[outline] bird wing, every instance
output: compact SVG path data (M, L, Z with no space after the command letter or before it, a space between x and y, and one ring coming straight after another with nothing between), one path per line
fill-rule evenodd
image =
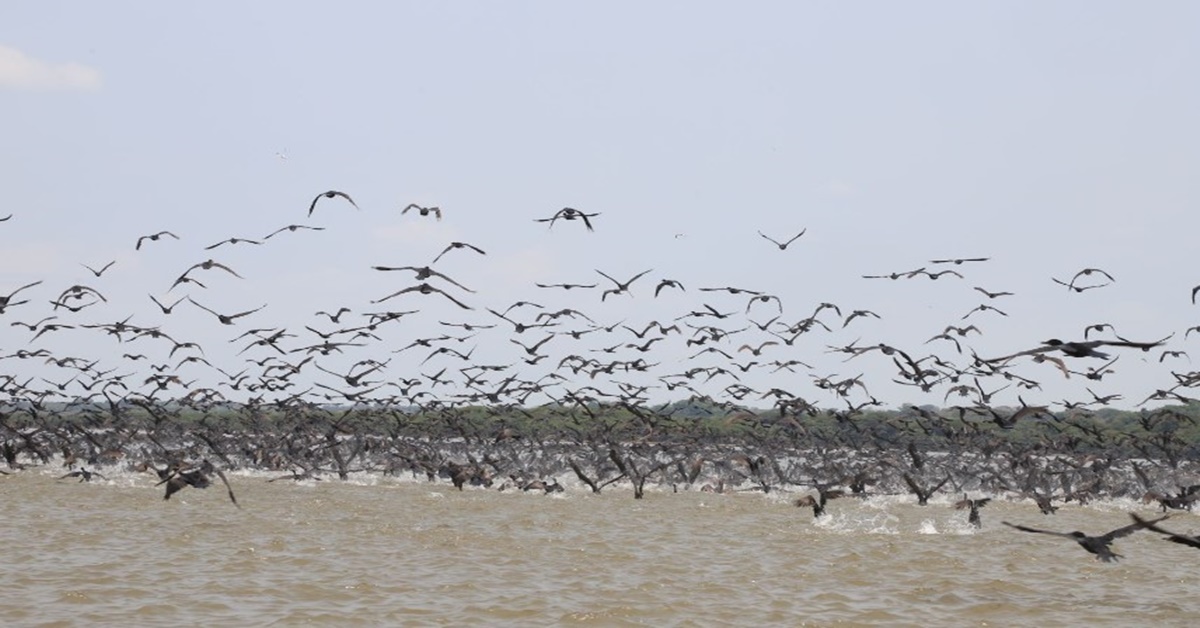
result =
M1018 352L1010 355L991 359L983 360L984 362L989 363L1004 362L1023 355L1033 355L1040 354L1052 351L1058 348L1053 346L1044 346Z
M1143 520L1137 520L1132 524L1112 530L1099 538L1110 542L1115 539L1127 536L1140 529L1145 528L1169 518L1169 514L1149 521Z
M777 241L770 237L764 234L760 231L758 231L758 234L765 239L777 245L777 246L781 246L781 244Z
M226 486L228 495L232 503L240 509L242 507L238 503L231 486L223 472L219 469L215 469L215 471L218 476Z
M1033 533L1037 533L1069 538L1074 538L1071 534L1028 527L1026 526L1013 524L1003 520L1003 524L1021 531Z

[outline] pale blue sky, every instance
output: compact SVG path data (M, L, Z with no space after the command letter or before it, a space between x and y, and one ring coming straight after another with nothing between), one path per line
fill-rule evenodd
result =
M76 282L99 288L110 301L54 322L93 323L125 319L204 344L211 360L231 372L240 369L223 341L253 327L287 326L298 347L318 340L302 326L331 329L311 313L344 305L355 311L422 309L370 347L317 361L335 371L363 358L392 359L387 378L411 376L426 354L388 352L444 330L436 320L498 322L484 310L530 299L552 310L575 306L600 323L665 321L708 304L744 314L746 298L698 292L700 286L739 286L780 296L791 324L824 301L880 315L802 337L794 347L770 347L758 361L801 359L816 367L793 375L751 370L742 382L761 391L777 385L824 406L841 403L812 385L812 376L864 374L870 393L889 403L942 403L946 386L926 395L890 384L896 369L878 353L844 363L825 346L886 342L919 357L933 353L965 363L947 344L923 342L984 301L972 286L1018 293L991 303L1011 314L970 317L985 333L968 342L985 358L1030 348L1049 337L1079 339L1088 323L1111 322L1127 339L1154 340L1175 332L1169 349L1195 350L1182 332L1200 319L1188 296L1200 275L1191 259L1200 208L1200 43L1200 6L1187 2L793 3L360 3L349 6L306 2L172 4L28 2L0 6L0 168L6 173L0 227L0 295L37 278L46 283L19 295L34 300L0 315L0 356L24 348L94 356L123 372L146 367L121 363L120 352L166 353L170 345L120 345L96 332L63 329L29 343L30 332L4 323L49 315L49 299ZM1100 383L1065 379L1048 365L1021 365L1015 371L1043 381L1043 391L1020 391L1029 403L1088 397L1082 386L1135 403L1194 367L1186 360L1120 350L1119 372ZM626 334L549 342L550 360L510 371L535 380L566 354L659 361L656 376L716 363L672 336L649 353L587 354L589 348L636 340ZM406 295L374 307L368 302L415 283L407 273L377 274L370 265L425 265L453 239L474 243L489 255L452 251L435 268L477 291L466 313L431 296ZM145 295L163 296L181 271L212 256L247 278L203 274L210 288L185 293L222 312L269 306L229 329L186 303L164 318ZM914 269L936 257L991 256L987 264L956 267L967 279L871 281L860 276ZM651 268L627 296L541 290L533 282L607 283L595 268L622 279ZM509 364L522 355L502 327L454 348L478 346L479 362ZM1105 268L1117 283L1078 295L1052 283L1085 267ZM321 225L325 232L285 234L260 247L202 248L227 237L256 238L291 223ZM534 224L565 206L601 213L591 234L578 223ZM363 211L323 198L311 220L304 216L314 195L331 188L349 192ZM399 213L409 202L443 207L442 223ZM67 375L12 359L0 362L0 373ZM138 236L165 229L184 239L132 248ZM782 253L755 232L787 238L805 228L808 233ZM681 279L688 292L651 297L659 279ZM730 339L724 350L769 339L756 330ZM98 280L82 268L116 259L118 263ZM569 384L614 389L602 376ZM459 366L438 357L424 371ZM731 380L721 377L704 389L715 394ZM745 314L721 324L741 329ZM1014 404L1015 388L996 398ZM749 318L770 319L766 305ZM209 383L206 371L182 369Z

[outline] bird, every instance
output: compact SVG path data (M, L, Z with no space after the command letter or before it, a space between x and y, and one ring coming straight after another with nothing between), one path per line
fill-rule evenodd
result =
M168 471L167 477L160 481L158 485L166 484L164 500L169 500L173 494L189 486L202 489L207 488L211 485L210 475L215 473L226 486L229 498L234 505L240 508L233 491L225 475L221 470L214 467L206 458L197 469L184 470L178 465L174 465Z
M426 283L421 283L416 285L400 290L380 299L372 301L373 305L379 303L400 295L411 292L417 292L424 294L436 293L440 294L462 308L469 310L474 309L459 301L449 294L444 291Z
M406 266L402 267L372 266L373 270L388 272L391 271L398 271L409 270L415 272L417 280L424 280L436 276L468 292L474 293L475 291L465 287L449 277L427 266L423 267Z
M331 198L340 197L344 198L357 209L360 209L352 198L347 194L343 192L335 190L330 190L325 192L318 194L313 200L308 211L308 216L311 217L318 201L322 198Z
M318 311L313 315L322 315L328 317L331 323L336 324L340 322L339 320L342 314L351 312L350 308L342 306L335 313L331 313L323 311Z
M963 499L955 503L954 507L959 510L969 508L968 523L976 528L981 527L981 520L979 510L991 501L990 497L972 500L964 493Z
M681 281L670 279L662 279L655 289L654 296L658 297L660 292L665 288L676 288L680 290L687 291Z
M72 471L58 478L60 480L72 477L76 477L80 478L80 482L90 482L94 476L105 480L109 479L100 473L95 471L90 471L83 467L80 467L80 469Z
M257 245L261 245L262 242L255 240L233 237L232 237L203 248L206 250L211 250L223 245L228 244L234 245L242 243Z
M620 282L601 271L597 270L595 271L616 284L616 288L606 290L602 292L602 301L605 300L608 294L619 294L628 292L630 285L639 278L654 270L650 269L639 273L624 283Z
M975 290L982 293L990 299L998 298L1004 296L1013 296L1014 293L1005 291L993 292L987 290L981 287L976 286L974 289Z
M984 262L991 259L987 257L977 257L973 258L959 258L939 259L931 260L930 263L937 264L951 264L960 265L967 262Z
M555 221L560 219L569 221L572 220L581 219L589 232L594 231L594 229L589 218L593 218L600 215L600 213L594 213L588 214L573 208L565 207L549 218L535 219L535 222L548 222L551 229Z
M1148 521L1140 520L1135 520L1135 523L1113 530L1098 536L1091 536L1079 531L1066 533L1040 529L1013 524L1003 520L1003 524L1021 531L1058 536L1073 539L1088 552L1096 556L1097 560L1104 562L1114 562L1123 556L1112 551L1111 544L1115 539L1127 536L1140 529L1145 528L1169 518L1169 515Z
M99 277L112 266L117 262L114 260L109 262L102 267L98 270L95 269L85 264L80 264L83 266L97 277Z
M825 508L828 500L840 498L847 494L842 490L830 490L830 487L818 484L813 484L818 493L816 497L812 495L807 495L796 500L795 505L798 507L811 507L815 518L825 515Z
M415 203L410 203L401 212L402 215L413 209L417 209L420 216L426 216L433 214L439 222L442 218L442 210L438 206L427 207L421 206Z
M1033 355L1057 351L1061 351L1069 357L1092 357L1107 359L1112 356L1095 349L1105 346L1129 347L1138 348L1146 351L1161 346L1166 339L1148 343L1135 342L1119 340L1097 340L1077 342L1065 342L1061 340L1052 338L1043 342L1043 346L984 361L990 363L1003 362L1022 355Z
M167 306L160 302L152 295L148 295L151 300L161 309L162 313L166 315L170 315L174 307L187 298L188 297L181 297L169 306Z
M266 307L266 304L257 308L243 312L231 315L224 315L216 312L194 301L188 295L187 300L198 307L216 316L220 322L225 325L233 325L235 319L252 314Z
M788 240L783 242L780 242L770 237L760 231L757 232L761 237L775 244L781 251L786 249L790 244L802 236L806 233L806 228Z
M590 289L595 288L598 284L577 284L569 283L549 284L535 283L536 286L540 288L561 288L565 290L569 290L577 288Z
M195 264L188 268L182 275L186 276L193 270L199 269L204 270L209 270L213 268L219 268L239 278L245 278L229 267L217 262L212 259L208 259L208 260Z
M444 255L452 250L467 248L473 250L482 255L486 255L486 252L479 248L468 243L455 241L457 242L451 242L430 264L435 264Z
M169 231L161 231L156 233L139 237L134 250L140 250L144 241L148 240L151 241L158 241L163 236L169 236L177 240L181 239L176 235Z
M280 228L267 235L262 239L266 240L284 231L295 232L302 229L304 230L323 231L325 227L317 227L305 225L291 224Z

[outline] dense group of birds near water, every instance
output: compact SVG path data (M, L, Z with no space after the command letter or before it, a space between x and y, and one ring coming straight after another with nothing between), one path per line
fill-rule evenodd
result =
M325 225L291 223L258 237L233 236L202 247L201 258L146 295L162 316L152 323L134 320L128 305L109 301L105 284L121 270L118 260L82 265L90 279L67 287L36 280L0 288L0 395L0 444L9 474L37 465L63 464L66 478L89 482L110 465L155 474L167 500L185 487L206 488L217 477L238 504L225 470L257 468L281 473L270 481L318 479L360 472L402 473L469 486L553 492L563 490L559 477L573 477L593 492L621 483L641 499L648 485L718 493L735 490L805 492L795 503L822 517L833 498L907 493L924 507L937 492L951 493L974 527L982 525L980 509L998 496L1031 501L1047 516L1066 503L1131 496L1166 510L1190 510L1200 495L1200 484L1190 482L1199 450L1190 389L1200 386L1200 372L1172 371L1173 380L1144 399L1168 404L1138 413L1135 426L1118 427L1097 414L1119 394L1043 405L996 406L991 399L1001 390L1037 391L1042 383L1013 365L1045 364L1045 376L1103 381L1125 352L1154 353L1158 361L1186 359L1185 351L1167 347L1174 337L1127 339L1106 323L1089 325L1076 340L1050 340L994 357L979 357L969 344L1014 293L973 286L982 303L915 348L857 341L820 350L848 361L875 359L895 367L892 382L961 402L943 410L912 406L884 412L863 377L819 373L798 340L835 332L881 314L816 302L798 318L787 316L782 298L760 287L692 286L649 269L625 277L598 269L587 279L533 285L538 291L596 295L557 310L523 299L501 307L479 304L479 293L434 265L459 255L486 259L489 243L448 242L431 261L369 269L410 277L404 286L363 302L328 305L298 326L270 326L266 302L221 311L206 296L223 281L249 281L252 271L210 258L228 247L261 247L265 257L275 237L320 237ZM584 309L584 302L633 297L657 300L664 292L701 295L702 303L670 320L608 321ZM1134 523L1098 536L1004 523L1018 530L1072 538L1102 561L1114 560L1113 540L1143 528L1196 548L1200 542L1133 513ZM217 352L171 322L181 308L195 308L229 329L227 343L237 350L232 364L209 361ZM968 280L972 266L990 262L988 257L936 258L915 269L862 276L862 280ZM48 338L89 333L111 338L118 350L101 356L69 355L46 347ZM566 208L531 220L551 231L576 228L600 236L602 213ZM1107 270L1086 267L1066 278L1049 278L1072 293L1103 289L1117 282ZM360 207L348 193L329 189L296 212L305 219ZM436 320L441 333L396 340L431 301L456 314ZM162 229L131 238L130 247L140 255L153 247L186 246L186 236ZM512 346L510 359L493 362L472 357L484 337ZM443 221L443 209L410 203L398 212L409 219ZM784 255L807 235L804 229L779 236L757 234ZM786 387L750 387L742 376L765 371L794 383ZM653 360L664 344L682 347L689 354L680 368ZM20 226L19 218L0 217L0 237ZM676 399L651 402L659 390Z

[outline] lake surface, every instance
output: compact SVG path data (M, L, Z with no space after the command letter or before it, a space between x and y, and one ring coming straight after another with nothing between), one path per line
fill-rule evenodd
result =
M1031 501L999 498L982 510L983 528L975 531L945 494L921 508L910 495L831 500L828 515L815 522L810 509L792 505L799 492L771 494L650 491L637 501L628 487L612 486L597 496L562 477L568 491L552 495L474 488L459 492L447 483L364 475L343 481L266 482L270 475L239 473L229 475L243 508L234 508L220 488L186 489L165 503L152 475L117 471L91 483L54 479L64 471L48 466L0 477L4 505L0 539L0 625L279 626L304 625L566 625L599 626L787 625L986 626L1033 625L1194 625L1200 616L1200 552L1144 531L1116 541L1113 548L1128 557L1119 563L1101 564L1070 540L1020 532L1002 525L1001 520L1055 530L1098 534L1129 523L1129 510L1153 516L1153 508L1125 501L1063 506L1056 516L1042 516ZM1179 533L1200 533L1200 517L1182 512L1161 525Z

